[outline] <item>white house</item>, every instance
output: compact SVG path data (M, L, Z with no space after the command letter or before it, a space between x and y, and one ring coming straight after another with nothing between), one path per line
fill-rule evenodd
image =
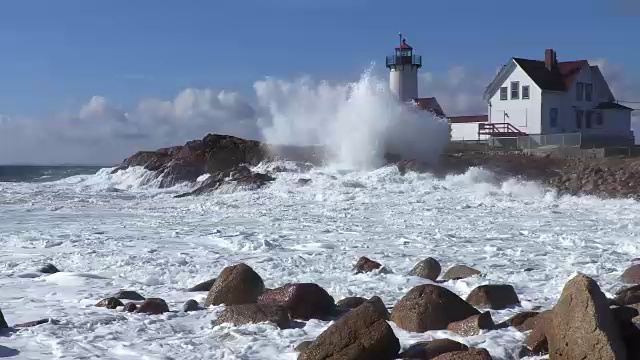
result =
M523 135L540 134L545 135L554 134L581 133L582 143L591 143L601 145L630 145L634 143L634 135L631 129L631 109L617 103L603 75L597 66L591 65L585 60L558 62L554 49L546 49L544 61L518 58L511 58L502 68L487 88L483 98L488 104L488 116L485 122L478 122L479 136L514 137Z

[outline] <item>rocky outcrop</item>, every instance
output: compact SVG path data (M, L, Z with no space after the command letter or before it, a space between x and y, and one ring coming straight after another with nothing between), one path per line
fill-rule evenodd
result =
M388 360L395 359L400 349L400 344L391 327L378 311L374 303L367 302L346 314L317 337L309 347L302 351L298 358L300 360L345 359L369 359Z
M134 291L128 290L121 290L113 296L115 298L121 300L141 301L145 301L145 297Z
M487 350L482 348L474 348L467 351L463 351L449 352L438 356L433 358L432 360L492 360L492 358Z
M640 264L635 264L625 270L621 276L622 281L628 284L640 284Z
M209 280L199 283L192 287L187 290L187 291L192 292L209 291L212 287L214 284L216 280L216 278L214 278Z
M503 328L511 326L522 332L532 330L536 326L538 319L537 319L540 314L539 312L528 311L528 312L519 313L515 315L503 322L497 325L498 328Z
M362 297L347 297L345 298L340 300L335 304L339 307L347 309L354 309L363 304L367 301L367 299Z
M428 284L414 287L394 306L391 315L391 320L399 327L408 331L417 332L424 332L430 330L445 330L450 323L466 319L473 316L481 313L457 295L446 288L434 285Z
M101 300L94 306L99 307L103 307L109 309L116 309L117 307L124 306L124 305L120 300L115 297L112 297Z
M440 355L452 352L461 352L469 350L468 346L465 345L450 339L434 339L436 340L418 342L413 344L399 355L399 358L406 359L419 359L430 360Z
M455 265L446 271L443 276L443 280L456 280L470 277L480 275L481 272L473 268L469 267L465 265Z
M159 298L148 298L137 308L135 312L140 313L144 313L153 315L162 314L170 311L167 303L163 299Z
M243 263L224 268L211 288L205 302L205 308L214 305L238 305L256 303L259 296L264 292L265 288L262 278L250 267Z
M381 273L386 273L389 271L384 268L381 264L364 256L359 259L355 265L353 270L357 273L365 273L375 271L377 270Z
M489 312L485 312L479 315L475 315L463 320L450 323L447 327L447 330L454 332L462 336L472 336L480 334L482 331L495 329L496 326Z
M219 189L226 184L239 186L250 190L254 190L264 186L270 182L275 180L275 178L265 174L253 172L246 166L239 166L229 169L220 171L209 176L199 187L192 191L177 195L176 198L180 198L188 196L203 195Z
M3 329L8 328L8 325L0 308L0 329Z

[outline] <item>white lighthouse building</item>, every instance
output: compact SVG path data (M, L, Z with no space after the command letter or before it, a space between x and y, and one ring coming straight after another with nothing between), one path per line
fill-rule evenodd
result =
M415 55L412 47L407 44L405 39L400 33L400 42L399 46L395 48L395 54L386 57L386 66L390 71L390 85L391 89L401 101L405 102L413 100L418 98L418 69L422 67L422 60L421 56Z

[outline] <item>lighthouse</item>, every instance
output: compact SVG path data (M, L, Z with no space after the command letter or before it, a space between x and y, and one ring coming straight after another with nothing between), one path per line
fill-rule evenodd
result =
M422 67L422 60L421 56L415 55L412 47L407 44L406 40L400 32L400 41L399 46L395 48L395 54L386 57L386 66L390 72L390 88L402 102L412 101L418 98L418 69Z

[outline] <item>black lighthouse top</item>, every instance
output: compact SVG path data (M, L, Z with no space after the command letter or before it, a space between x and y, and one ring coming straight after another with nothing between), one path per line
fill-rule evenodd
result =
M413 53L413 48L406 43L406 39L399 33L400 40L400 44L395 49L395 54L386 57L386 68L395 70L400 67L401 68L406 65L419 68L422 66L422 61L421 56L418 56Z

